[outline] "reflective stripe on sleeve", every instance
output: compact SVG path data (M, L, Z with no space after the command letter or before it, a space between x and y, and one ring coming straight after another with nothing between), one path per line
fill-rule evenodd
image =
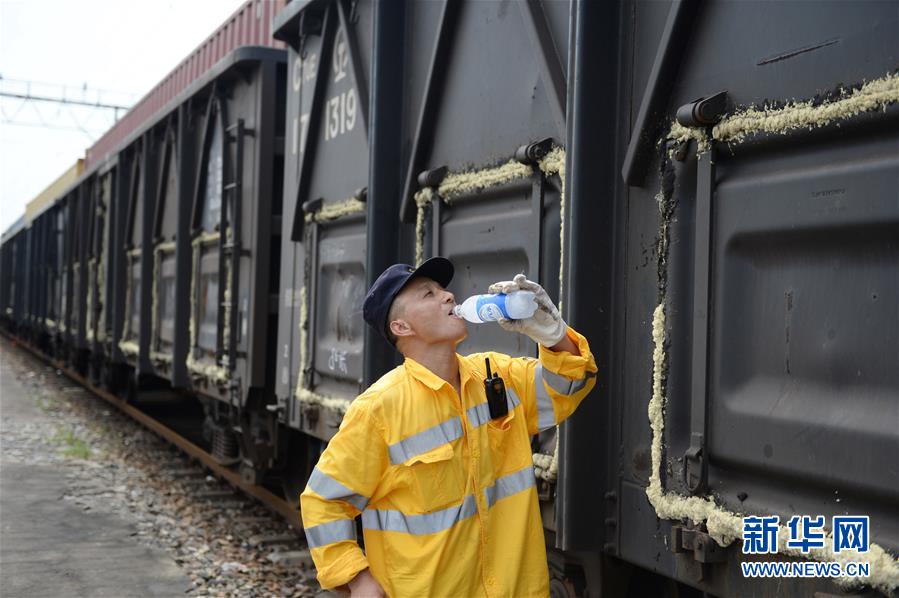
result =
M359 511L363 511L368 503L368 498L353 492L339 482L315 467L312 474L309 479L308 485L315 493L328 500L342 500L356 507Z
M552 389L559 394L568 395L576 393L586 386L588 379L596 375L588 371L583 379L570 380L558 374L549 371L543 370L541 363L538 368L543 378Z
M516 472L498 478L493 486L489 487L484 490L488 506L492 506L498 501L502 499L513 495L535 486L535 478L533 466L529 466Z
M430 513L413 515L408 515L396 510L379 510L371 509L365 510L362 514L363 528L372 530L400 532L415 535L423 535L437 533L449 529L458 522L473 516L478 509L473 495L467 495L461 504Z
M343 519L317 525L304 529L308 545L311 548L322 546L342 541L356 541L356 533L354 520L348 519Z
M389 453L392 464L396 465L401 464L416 456L431 450L441 445L446 444L461 437L463 432L461 421L458 416L434 426L389 446Z
M546 372L541 364L538 364L535 370L535 382L537 403L538 419L538 431L544 431L556 425L556 419L552 401L544 385L547 375L551 372ZM550 385L558 392L562 392L557 387ZM561 378L559 375L553 374L551 375Z
M544 370L541 363L538 368L542 378L555 392L565 395L571 394L572 381L558 374Z

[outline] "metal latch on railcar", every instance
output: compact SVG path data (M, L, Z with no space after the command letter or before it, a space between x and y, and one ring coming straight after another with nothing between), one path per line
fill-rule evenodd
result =
M683 554L691 556L698 566L695 575L699 582L708 578L708 566L714 563L719 563L727 561L727 550L722 547L706 532L699 529L682 524L672 524L671 531L670 550L676 554Z
M712 308L710 303L711 247L715 177L716 150L711 128L721 120L728 108L728 96L726 90L693 101L682 106L677 111L677 122L683 126L694 127L705 127L710 145L707 158L697 161L694 248L694 265L691 405L690 416L690 444L684 455L683 479L688 491L695 495L706 491L708 479L707 431L708 421L708 347ZM674 151L676 159L683 160L686 154L686 146L681 146Z

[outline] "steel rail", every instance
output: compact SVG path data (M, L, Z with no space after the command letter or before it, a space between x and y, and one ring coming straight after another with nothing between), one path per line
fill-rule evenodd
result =
M53 366L65 374L70 379L101 399L112 405L192 458L198 461L215 475L246 494L251 496L282 517L295 529L302 531L299 505L293 506L284 499L274 494L262 486L245 482L241 478L240 474L220 464L205 450L135 407L105 390L94 385L88 380L61 362L52 358L22 339L16 338L6 331L0 331L1 335L7 340L24 349L37 358Z

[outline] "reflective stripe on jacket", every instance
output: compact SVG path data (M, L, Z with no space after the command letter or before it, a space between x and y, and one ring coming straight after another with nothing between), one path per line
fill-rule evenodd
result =
M549 591L543 527L537 501L530 437L565 420L595 385L596 365L585 338L569 328L568 336L579 346L580 357L540 347L539 360L487 352L459 357L462 399L450 385L411 359L383 376L353 402L338 431L324 451L301 497L303 524L322 588L331 588L345 584L367 566L389 596L441 597L510 596L547 596ZM506 384L509 413L504 419L490 420L484 388L485 356ZM354 518L361 513L365 554L357 543Z

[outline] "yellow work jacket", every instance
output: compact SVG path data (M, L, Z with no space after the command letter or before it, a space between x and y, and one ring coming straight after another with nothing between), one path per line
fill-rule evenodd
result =
M301 497L302 517L309 546L323 589L346 584L367 566L390 597L548 596L549 590L544 535L537 497L530 439L538 432L549 429L566 419L595 384L596 365L586 339L569 327L568 336L578 345L581 356L539 348L539 359L513 357L493 352L458 356L462 394L460 398L452 386L412 359L384 375L352 403L339 429L320 458ZM506 384L509 413L504 419L490 420L485 391L485 356ZM361 514L365 552L358 546L354 518Z

